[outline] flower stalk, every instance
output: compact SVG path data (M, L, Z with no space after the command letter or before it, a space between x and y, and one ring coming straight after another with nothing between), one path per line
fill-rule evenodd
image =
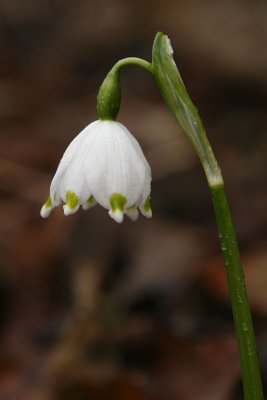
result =
M227 197L223 186L211 187L212 200L214 207L221 246L224 259L227 278L230 295L239 350L241 372L243 380L244 396L245 400L259 400L263 399L263 392L255 339L252 320L245 283L235 231L233 225Z
M224 188L224 184L221 172L208 139L201 120L196 109L189 96L172 56L173 52L168 37L162 33L158 33L154 42L152 56L152 66L155 79L164 100L196 150L205 172L211 193L216 219L221 248L223 256L232 308L238 345L243 386L245 400L263 400L263 393L259 363L256 348L255 337L243 270L240 259L240 255L230 210Z
M116 120L119 111L121 99L120 76L120 72L123 67L131 64L136 65L143 68L149 72L153 73L152 69L152 65L148 62L142 59L135 57L130 57L123 59L119 60L113 67L107 75L100 87L97 97L97 113L100 120Z

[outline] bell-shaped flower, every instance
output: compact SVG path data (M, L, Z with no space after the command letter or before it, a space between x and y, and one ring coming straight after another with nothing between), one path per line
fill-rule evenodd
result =
M133 220L138 218L139 211L146 217L150 218L152 214L149 201L150 197L151 171L148 163L138 143L125 126L118 122L107 120L99 120L90 124L79 134L72 141L64 153L50 187L50 195L41 210L41 216L46 219L53 209L60 204L61 200L65 203L63 207L65 216L77 211L81 205L85 210L97 203L109 210L109 215L116 221L121 223L125 214Z

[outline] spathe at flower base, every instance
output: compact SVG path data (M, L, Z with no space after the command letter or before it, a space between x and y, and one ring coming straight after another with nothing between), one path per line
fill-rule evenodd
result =
M79 208L88 209L98 203L109 211L109 215L118 223L122 222L125 214L133 220L137 220L140 209L141 214L148 218L152 216L149 200L151 187L151 171L148 163L137 141L124 125L115 121L106 121L98 120L88 125L70 144L64 153L50 187L50 196L41 209L41 216L46 219L53 209L63 201L64 215L74 214Z

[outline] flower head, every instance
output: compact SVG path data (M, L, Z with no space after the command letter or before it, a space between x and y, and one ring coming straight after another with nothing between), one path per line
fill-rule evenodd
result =
M116 221L121 223L125 214L133 220L138 218L139 210L145 216L149 218L153 215L149 203L150 195L151 173L149 165L138 143L125 126L120 123L109 120L98 120L88 125L70 144L64 153L50 187L50 196L41 209L41 216L46 219L53 209L60 204L61 200L65 203L63 207L65 216L77 211L81 205L83 209L87 209L98 203L109 211L109 215Z

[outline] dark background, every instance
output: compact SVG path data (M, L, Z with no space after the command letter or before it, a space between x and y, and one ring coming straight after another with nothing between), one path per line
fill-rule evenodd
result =
M150 60L154 36L160 29L171 38L176 61L189 92L198 108L223 172L237 230L253 312L264 382L267 378L266 325L267 301L267 251L266 244L267 222L267 156L267 51L267 3L262 0L231 1L191 0L170 1L88 0L0 0L0 249L0 400L163 400L234 400L242 397L238 359L232 319L212 208L204 174L190 145L164 104L152 79L145 71L133 66L124 69L122 75L123 100L119 118L140 141L153 173L152 196L153 220L141 218L135 223L127 220L121 225L116 224L100 206L65 218L60 206L47 221L40 218L39 211L48 194L50 182L62 153L72 138L86 125L96 119L95 105L98 88L110 68L120 57L135 56Z

